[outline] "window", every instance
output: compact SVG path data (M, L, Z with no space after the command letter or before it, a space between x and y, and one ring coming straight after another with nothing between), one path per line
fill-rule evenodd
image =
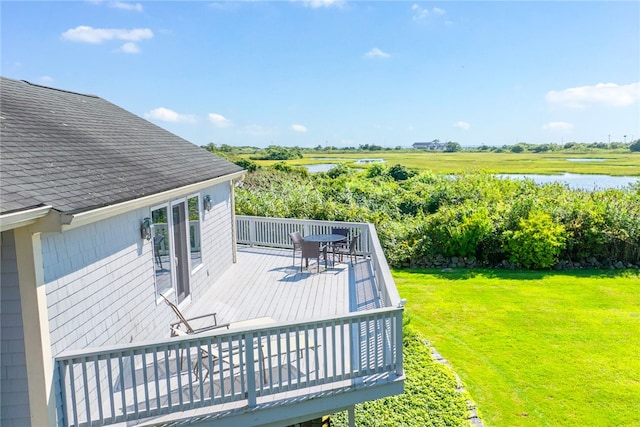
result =
M168 208L165 206L153 210L151 215L152 221L152 238L156 290L157 295L163 294L172 288L172 268L169 232L168 223Z
M189 235L190 261L191 271L192 271L202 264L201 247L200 220L200 197L196 195L188 198Z

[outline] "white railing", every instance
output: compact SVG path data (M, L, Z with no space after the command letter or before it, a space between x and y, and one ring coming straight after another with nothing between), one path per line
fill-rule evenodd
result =
M368 223L340 222L260 217L250 216L236 216L237 241L241 244L247 244L253 246L262 246L284 248L291 248L292 244L289 234L298 230L303 235L330 233L333 227L349 229L350 236L359 235L356 246L356 252L360 255L370 257L373 272L377 288L385 307L396 307L404 305L404 301L401 300L391 274L374 226Z
M87 426L126 422L169 413L236 402L242 407L255 408L261 397L320 385L325 394L332 383L344 387L344 382L375 375L377 380L386 375L390 382L402 375L402 308L384 308L309 322L302 322L211 334L190 335L162 342L123 345L115 347L64 353L56 357L59 425ZM271 398L268 405L273 405L277 398Z
M292 244L289 234L296 231L300 232L304 236L314 234L330 234L333 228L348 228L350 236L361 235L355 248L358 253L365 256L369 255L370 249L369 224L349 222L306 220L249 216L238 216L236 218L236 226L237 242L241 244L282 248L291 248Z

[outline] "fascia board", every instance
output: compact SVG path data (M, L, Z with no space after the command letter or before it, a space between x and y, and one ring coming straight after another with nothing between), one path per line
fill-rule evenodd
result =
M89 224L137 209L159 204L174 199L181 197L187 194L194 193L206 188L225 182L240 179L246 174L246 170L226 175L186 186L124 202L88 211L75 214L64 214L61 216L62 232L75 228Z

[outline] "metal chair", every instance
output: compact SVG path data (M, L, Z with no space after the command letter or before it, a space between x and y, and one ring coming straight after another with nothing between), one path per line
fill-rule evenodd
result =
M301 233L296 231L289 234L290 237L293 243L293 263L295 267L295 254L297 250L301 250L301 247L303 240Z
M303 260L306 260L306 266L308 269L309 263L309 258L317 258L317 272L319 272L320 260L324 254L325 260L325 264L327 264L327 246L325 245L321 246L318 242L308 241L303 240L301 244L301 273L303 270Z
M357 241L360 235L356 235L351 238L348 247L334 247L334 258L337 254L341 263L344 255L348 255L350 258L351 264L354 264L354 259L357 263L357 256L356 249Z
M332 230L332 234L342 235L345 236L345 239L341 241L332 243L332 248L348 248L349 245L348 238L350 231L348 228L337 227L333 227Z
M217 325L216 313L211 313L187 319L181 312L175 304L174 304L163 295L161 294L162 297L166 303L173 311L178 318L178 322L170 323L171 337L181 335L181 332L187 334L194 334L220 328L229 327L229 323ZM207 318L212 316L213 320L213 323L203 327L197 328L192 327L190 322L201 319Z

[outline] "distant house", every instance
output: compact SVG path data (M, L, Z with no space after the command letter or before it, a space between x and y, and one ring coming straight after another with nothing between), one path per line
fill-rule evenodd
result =
M322 285L292 266L288 232L295 230L326 230L332 223L235 217L234 185L247 171L103 99L6 78L0 78L0 190L1 282L0 426L16 426L129 424L200 420L207 414L219 425L291 424L352 407L356 403L402 392L402 306L372 225L348 223L360 237L363 271L376 271L373 288L383 292L364 314L349 313L349 295L341 296L348 313L335 312L337 304L321 301ZM249 322L239 331L223 328L216 334L176 337L169 325L177 319L162 297L192 316L216 310L218 323ZM343 267L344 287L348 289L357 264ZM328 321L312 310L315 299L324 314L335 316ZM297 298L276 305L295 287ZM305 322L287 317L286 312L299 315ZM266 315L275 326L264 330ZM366 352L350 347L351 343L362 345ZM291 277L283 282L282 275L291 269ZM322 385L322 396L311 393ZM270 245L264 254L255 248ZM306 288L315 297L302 297ZM246 242L245 254L237 246ZM376 378L367 388L369 375ZM358 358L366 353L366 364Z
M432 151L444 151L446 147L446 143L440 143L437 139L430 142L416 142L412 145L414 149L418 149Z

